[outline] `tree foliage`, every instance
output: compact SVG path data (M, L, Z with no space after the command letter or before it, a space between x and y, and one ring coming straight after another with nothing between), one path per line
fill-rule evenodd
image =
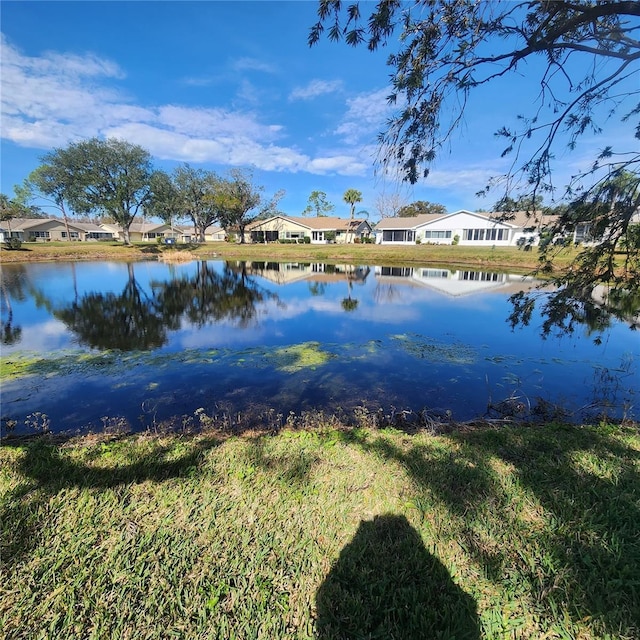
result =
M416 201L412 203L404 206L397 212L398 217L413 217L424 214L436 214L443 215L447 213L446 207L442 204L427 202L429 201Z
M637 71L633 64L640 59L639 25L631 19L640 15L640 6L637 2L616 0L573 2L564 1L480 2L473 0L419 0L411 4L396 0L379 0L368 17L361 15L360 2L346 5L339 0L319 0L319 20L310 30L309 43L313 45L321 38L328 24L328 38L355 46L362 45L373 51L397 38L401 46L389 55L388 64L392 68L390 103L401 105L381 138L385 151L384 160L398 162L406 179L413 183L429 173L429 165L460 122L469 96L473 90L510 73L530 72L529 60L539 57L547 61L539 78L541 109L521 119L522 129L517 131L504 127L498 132L508 142L504 152L517 154L522 143L533 136L540 140L538 148L519 168L525 171L535 187L548 186L553 145L560 130L567 129L571 145L586 131L599 131L593 115L602 104L623 108L619 90ZM630 119L640 114L640 107L634 104L622 114L623 119ZM627 161L638 163L640 153L633 151Z
M152 195L146 210L148 214L157 216L169 224L176 218L190 221L194 226L195 235L198 242L204 242L206 228L218 220L220 211L216 205L215 196L221 192L223 185L223 181L216 173L202 169L196 169L185 163L175 169L171 175L161 171L154 172L151 177Z
M42 166L38 171L42 179L41 186L56 199L66 200L74 210L80 213L100 212L110 217L123 228L125 243L129 244L129 228L138 212L143 210L151 196L150 180L152 171L150 154L143 148L123 140L94 138L71 144L63 149L56 149L42 157Z
M428 175L432 162L462 122L470 96L480 87L496 85L499 79L524 74L539 91L530 113L518 114L516 126L501 124L495 134L505 142L502 154L513 159L509 172L488 184L485 192L500 184L506 199L517 193L513 201L503 199L501 208L508 210L519 200L532 215L541 194L564 188L560 198L570 202L548 234L558 239L581 223L591 225L599 245L580 253L569 273L555 274L549 244L541 256L541 266L562 290L593 297L594 288L604 283L609 291L606 300L628 294L637 300L638 282L629 266L638 263L638 251L629 249L628 227L637 209L637 190L629 180L623 188L613 188L625 172L638 180L640 163L640 85L637 81L640 56L640 3L626 0L541 1L418 0L410 4L397 0L379 0L374 6L356 2L347 5L338 0L318 0L318 21L309 32L310 46L324 37L374 51L388 45L391 83L389 102L397 108L380 137L380 159L384 167L398 167L404 180L413 183ZM575 150L582 135L598 136L604 120L618 119L629 127L628 147L615 148L604 142L587 168L574 175L568 185L554 185L555 157L566 142L569 152ZM615 254L622 246L625 252L621 259Z
M343 200L350 205L350 222L348 230L346 236L346 241L348 244L350 235L353 225L355 213L355 205L362 201L362 192L358 190L354 189L347 189L343 195Z
M0 222L6 222L16 218L26 217L27 209L22 203L10 198L5 194L0 193Z
M551 229L556 238L571 238L578 224L587 226L590 241L582 250L569 270L555 274L554 265L555 254L563 250L563 243L542 242L540 253L540 271L551 276L559 290L549 295L534 291L511 296L514 308L510 318L512 325L530 323L537 298L542 298L543 334L573 332L577 324L585 324L590 331L597 332L609 327L611 317L629 322L632 328L637 328L640 315L640 247L636 240L640 230L640 175L620 170L608 180L600 182L566 206Z
M326 216L335 209L335 206L327 200L327 196L326 192L314 190L310 194L306 208L302 212L302 216L313 215L319 217Z
M247 226L260 217L275 211L279 201L284 194L284 191L279 191L270 199L265 199L263 193L265 187L254 185L251 171L239 169L232 169L229 173L229 178L223 181L218 191L211 195L211 201L217 210L218 221L225 230L235 227L238 231L241 244L245 241L244 233Z

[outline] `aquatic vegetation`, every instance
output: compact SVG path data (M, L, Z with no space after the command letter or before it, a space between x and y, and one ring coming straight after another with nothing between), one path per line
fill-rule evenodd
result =
M476 350L468 345L457 343L445 343L413 333L406 333L393 335L392 339L396 341L405 351L418 358L425 359L436 362L446 362L452 364L473 364L477 358Z
M335 355L320 348L320 343L316 342L308 342L275 349L265 352L264 357L266 361L274 366L277 370L289 373L294 373L304 369L314 369L325 364L331 359L335 357Z

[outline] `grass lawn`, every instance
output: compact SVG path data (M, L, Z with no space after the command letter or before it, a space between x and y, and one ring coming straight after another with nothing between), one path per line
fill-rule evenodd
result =
M455 264L480 269L495 268L514 269L521 271L530 271L538 266L538 251L525 252L512 247L478 247L434 245L389 246L358 244L342 245L338 244L328 245L253 244L211 243L200 245L186 245L168 246L151 243L141 243L126 247L121 243L54 243L24 243L21 250L0 250L0 263L66 260L133 260L175 258L185 253L189 259L207 259L328 262L333 263L389 265L398 264ZM556 266L560 269L566 267L577 254L576 248L563 249L556 259Z
M636 426L507 426L461 430L448 435L408 434L396 431L318 429L226 437L217 433L163 436L138 435L61 443L46 439L5 445L0 450L1 545L0 628L6 638L221 638L367 638L463 639L497 638L636 639L640 637L640 434Z

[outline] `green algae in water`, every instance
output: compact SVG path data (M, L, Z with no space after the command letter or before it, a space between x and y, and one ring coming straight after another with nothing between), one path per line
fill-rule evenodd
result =
M444 343L413 333L399 334L391 336L391 339L397 341L402 349L415 357L436 362L447 362L451 364L458 364L463 365L473 364L476 360L476 351L468 345L451 343Z
M320 343L316 342L307 342L300 344L274 349L265 353L264 358L278 370L290 373L294 373L306 369L314 369L327 363L334 355L326 351L320 350Z
M35 376L50 377L56 375L117 375L135 366L152 366L156 368L165 367L173 363L203 364L215 362L220 356L218 351L185 350L177 353L124 352L110 351L99 353L89 353L77 351L63 351L51 352L45 357L33 352L14 352L8 359L3 361L0 370L0 381L10 381Z

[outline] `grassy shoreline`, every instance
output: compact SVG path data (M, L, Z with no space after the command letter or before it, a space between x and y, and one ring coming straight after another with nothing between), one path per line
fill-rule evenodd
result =
M369 245L316 245L207 243L202 245L181 245L174 247L140 242L129 247L119 243L61 243L25 243L22 250L14 251L0 250L0 264L18 262L105 260L121 260L128 261L170 258L185 252L191 259L263 260L326 262L353 264L453 264L478 268L512 268L521 271L530 271L538 267L538 255L536 251L526 252L510 247L477 247L430 245L393 246ZM576 255L576 249L566 249L559 255L556 266L560 269L566 267Z
M442 638L637 638L640 633L640 542L636 533L640 514L640 432L632 426L550 424L544 427L509 426L466 430L438 436L366 429L286 430L273 437L254 433L229 437L217 432L194 435L105 437L60 443L46 438L0 449L0 506L2 573L0 592L0 626L9 638L327 638L363 637Z

